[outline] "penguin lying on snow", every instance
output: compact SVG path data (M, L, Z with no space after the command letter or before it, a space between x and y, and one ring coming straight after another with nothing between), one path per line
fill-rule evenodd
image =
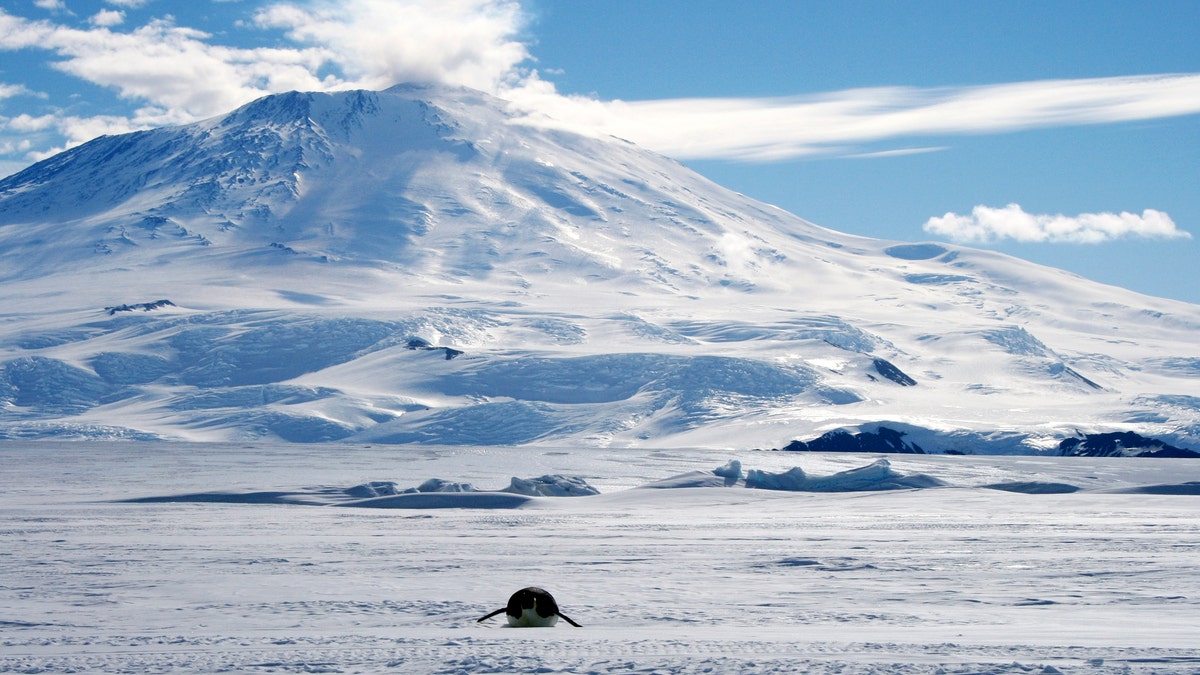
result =
M561 613L555 600L549 592L537 587L528 587L518 591L511 596L506 607L496 610L477 620L477 622L482 622L502 612L506 614L509 625L513 627L550 627L555 625L560 617L573 626L582 627L576 622Z

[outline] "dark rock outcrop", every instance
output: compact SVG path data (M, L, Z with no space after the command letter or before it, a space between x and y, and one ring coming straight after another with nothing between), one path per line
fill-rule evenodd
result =
M903 386L915 386L918 382L906 374L890 362L880 358L876 358L872 360L875 369L880 375L889 380Z
M851 433L843 429L831 431L811 441L794 440L782 449L785 451L818 452L867 452L913 454L927 454L920 446L914 443L906 443L903 439L904 433L887 427L880 427L874 432L867 431L856 433Z
M105 307L104 309L107 314L111 316L119 312L146 311L150 311L166 307L173 307L177 305L167 299L161 299L156 301L143 303L127 304Z
M1132 456L1139 457L1174 458L1200 458L1200 453L1172 446L1159 440L1145 437L1134 432L1113 432L1107 433L1087 434L1081 437L1064 439L1058 446L1061 456L1116 457Z

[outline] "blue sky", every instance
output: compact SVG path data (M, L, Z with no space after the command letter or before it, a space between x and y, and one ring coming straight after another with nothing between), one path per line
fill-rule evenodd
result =
M382 88L403 80L435 80L492 90L540 122L596 134L613 133L677 158L720 183L836 230L889 239L954 241L998 250L1150 294L1200 303L1200 2L885 1L545 0L255 0L181 3L162 0L1 0L0 5L0 175L96 135L198 119L223 112L262 94L293 89Z

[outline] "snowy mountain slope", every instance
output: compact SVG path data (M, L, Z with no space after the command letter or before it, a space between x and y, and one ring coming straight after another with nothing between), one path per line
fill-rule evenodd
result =
M778 446L837 428L888 422L920 436L927 452L1054 452L1063 438L1104 431L1135 431L1184 448L1200 449L1200 307L1138 295L1001 255L941 244L884 242L836 233L713 184L678 164L619 140L596 140L518 125L500 101L470 90L402 85L383 92L274 95L204 123L97 139L0 181L0 435L314 441L350 440L455 444Z

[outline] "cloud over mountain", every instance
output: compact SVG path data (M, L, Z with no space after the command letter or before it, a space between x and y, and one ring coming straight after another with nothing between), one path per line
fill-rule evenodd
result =
M1124 238L1147 238L1152 239L1191 238L1190 233L1179 229L1168 215L1157 210L1147 209L1140 215L1127 212L1115 213L1088 213L1071 216L1026 213L1019 204L1010 204L1003 208L976 206L969 215L951 213L929 219L923 227L926 232L961 242L989 242L1006 239L1022 242L1081 243L1093 244Z
M311 45L321 51L327 64L341 71L336 85L380 89L401 82L425 82L466 86L495 93L521 79L520 66L531 58L525 44L516 38L526 19L519 4L510 0L410 0L404 3L385 0L348 0L344 2L276 3L257 11L255 21L260 27L285 29L287 37L299 45Z
M843 154L847 149L886 139L1009 132L1043 127L1097 124L1200 113L1200 74L1036 81L962 87L888 87L846 90L811 96L763 98L719 98L604 102L585 98L541 98L533 108L550 116L544 123L587 133L602 131L680 158L720 158L749 161L772 161L819 154Z
M37 160L98 135L194 121L234 108L268 93L382 88L410 81L467 86L505 97L532 122L592 135L614 135L674 157L770 161L814 155L873 155L862 148L877 141L947 135L1000 133L1035 128L1108 123L1200 113L1200 75L1193 73L1018 82L956 87L881 87L852 89L805 96L757 98L702 98L626 101L562 95L536 69L525 30L532 19L517 0L311 0L304 2L278 2L262 7L234 26L237 38L182 25L168 15L127 27L120 12L105 9L78 26L54 19L27 19L0 8L0 50L38 50L50 53L54 68L87 82L109 88L139 106L134 114L85 117L61 111L46 113L61 138L38 136L29 155ZM0 141L21 131L0 116ZM0 80L0 93L28 85ZM9 139L10 154L18 147Z

